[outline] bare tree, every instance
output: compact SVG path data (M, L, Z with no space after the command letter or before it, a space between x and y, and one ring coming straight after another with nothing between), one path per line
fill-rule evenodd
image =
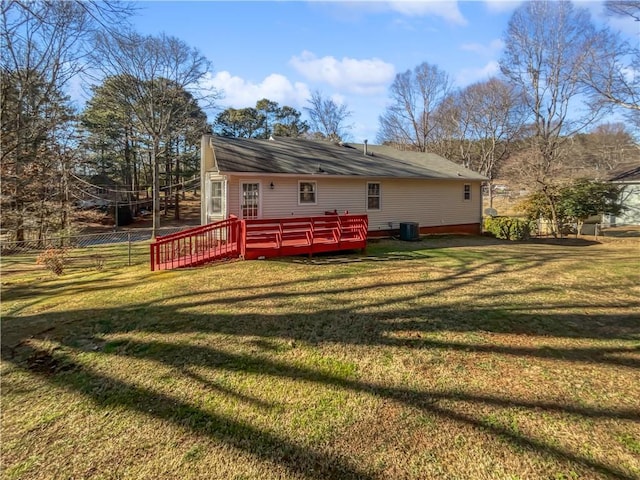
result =
M461 90L455 90L440 104L434 113L433 117L434 121L434 127L431 132L429 142L429 149L435 153L453 161L458 162L466 168L473 168L472 163L473 140L469 131L469 123L461 121L463 115L461 101Z
M522 128L524 117L521 94L511 85L495 77L486 81L473 84L460 91L460 122L463 126L463 130L472 141L477 157L476 170L488 178L490 206L493 206L493 198L492 185L496 168L499 164L508 154L511 142L520 132Z
M447 73L441 70L436 66L424 62L413 69L396 75L395 79L390 88L391 104L379 118L380 128L378 139L379 143L391 143L423 152L427 150L427 145L437 125L434 114L440 105L447 97L451 89L451 82Z
M570 154L577 168L584 175L585 171L589 173L589 177L603 180L610 176L611 171L615 170L622 165L632 162L637 155L637 149L630 131L624 123L605 123L598 125L588 133L575 135L572 139Z
M607 46L600 52L591 52L588 64L585 65L585 82L595 93L594 97L596 101L600 100L630 110L640 110L640 48L622 40L619 35L608 31L605 35Z
M590 51L584 72L585 82L593 91L594 101L601 101L633 111L640 111L640 45L637 38L631 41L624 40L620 34L609 30L601 32L603 48ZM636 22L640 21L640 2L634 1L608 1L605 5L609 13L613 15L633 18ZM637 114L630 113L634 119Z
M334 100L324 97L322 93L316 90L308 101L311 107L303 107L309 116L311 124L311 134L315 133L331 141L337 142L346 139L352 126L343 124L352 114L349 110L347 104L337 104Z
M532 150L537 156L532 163L531 179L547 197L554 224L557 224L556 207L550 189L562 164L561 147L573 134L582 130L597 120L601 112L597 105L590 105L582 101L588 90L584 82L584 73L590 57L599 55L598 50L603 47L602 36L595 28L587 10L576 8L568 1L540 1L523 3L511 16L505 38L505 51L500 62L502 72L519 89L524 93L523 99L528 113L528 120L533 127Z
M166 145L161 142L168 139L171 128L175 124L178 117L187 115L191 112L184 109L191 106L186 102L180 101L183 92L197 89L198 83L208 71L210 63L197 49L190 47L179 39L163 34L156 36L143 36L131 32L126 34L113 36L99 35L93 57L105 74L118 82L117 88L126 93L122 98L133 113L150 139L150 150L153 185L153 223L152 236L155 237L160 224L160 156L164 151ZM208 100L213 100L216 96L212 94Z
M25 220L50 217L33 212L37 205L42 205L45 198L51 201L55 196L45 178L49 175L65 176L67 171L54 170L68 166L68 162L50 163L51 157L69 143L67 126L72 119L72 114L65 91L69 81L87 69L86 56L92 45L91 41L95 32L115 29L114 25L122 26L131 11L130 6L110 1L25 1L7 0L0 3L0 38L2 46L2 119L1 152L3 192L3 225L15 231L16 240L24 240ZM56 195L62 202L62 211L67 208L64 195ZM14 219L7 225L7 215ZM62 228L67 227L65 214ZM41 225L36 225L35 229L42 230Z
M604 5L607 12L612 15L623 17L629 16L634 20L640 22L640 0L607 0Z

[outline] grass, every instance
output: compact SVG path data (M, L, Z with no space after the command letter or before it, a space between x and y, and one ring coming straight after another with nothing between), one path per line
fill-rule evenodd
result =
M435 237L416 242L377 241L370 244L367 254L238 262L188 270L150 273L147 266L72 272L56 278L40 269L2 278L2 477L14 479L88 478L283 479L428 479L640 478L640 295L639 242L631 240L600 243L579 240L509 243L476 237Z
M119 267L135 265L148 265L149 259L149 242L134 242L130 243L119 243L100 245L89 247L78 247L70 248L65 254L64 269L65 273L81 273ZM17 253L11 252L0 257L0 266L4 278L17 277L24 280L30 277L38 277L43 267L36 262L40 252L28 251Z

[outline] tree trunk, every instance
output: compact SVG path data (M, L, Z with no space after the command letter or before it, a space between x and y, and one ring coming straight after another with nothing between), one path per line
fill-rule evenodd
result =
M136 187L131 189L134 191L134 198L137 203L140 199L139 191L140 185L140 176L139 172L138 163L140 156L138 149L137 151L137 146L132 144L131 146L133 151L132 155L133 157L133 166L132 164L133 172L133 182ZM136 204L136 207L139 208L139 204Z
M131 159L132 154L129 141L128 134L128 129L125 138L124 153L125 167L124 184L129 186L128 190L133 191L134 177L132 169L133 165L132 158ZM132 192L127 193L127 197L133 196Z
M61 211L62 215L61 219L62 229L69 233L70 229L69 213L70 205L70 197L68 177L68 173L69 169L66 158L63 158L61 163L62 169L62 190L63 194L61 200Z
M152 196L153 209L152 224L152 229L151 236L153 240L156 237L160 226L160 176L158 159L159 145L159 138L153 138L152 159L152 171L153 175Z
M489 208L493 208L493 200L494 196L493 189L493 183L491 178L490 178L487 185L488 185L489 199Z
M176 189L175 194L175 205L174 216L174 220L179 221L180 219L179 203L180 201L180 194L179 190Z
M551 226L552 234L554 238L558 238L558 232L562 237L561 231L561 227L559 224L559 220L557 215L557 211L553 195L548 192L548 186L545 185L542 190L544 195L547 200L550 209L551 217Z
M171 147L171 140L169 139L165 144L165 184L166 182L164 193L164 215L168 216L169 203L172 195L172 186L171 188L172 180L171 155L172 154Z
M176 142L176 154L175 177L175 185L176 183L175 196L174 220L178 221L180 218L179 202L180 198L180 191L179 187L180 183L180 156L179 147L180 143L178 139ZM184 190L184 185L182 185L182 189Z

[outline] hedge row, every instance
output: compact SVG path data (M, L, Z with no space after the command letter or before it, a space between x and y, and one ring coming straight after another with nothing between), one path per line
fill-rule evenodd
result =
M484 221L484 231L494 236L499 239L514 240L526 240L530 238L532 227L532 222L526 219L511 217L502 217L487 217Z

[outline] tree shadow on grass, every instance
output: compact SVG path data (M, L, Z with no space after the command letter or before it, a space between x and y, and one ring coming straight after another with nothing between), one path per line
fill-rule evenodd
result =
M475 306L468 300L463 304L432 306L419 300L461 288L467 288L484 279L487 274L500 275L508 266L488 260L463 269L454 269L443 277L391 281L383 279L368 285L358 283L332 286L331 280L350 279L350 274L338 273L323 277L324 286L318 288L316 278L291 281L274 280L258 288L250 285L247 290L230 287L192 293L177 291L174 295L140 304L128 305L115 309L83 310L19 316L5 315L2 324L2 344L11 351L26 338L44 333L60 335L64 330L86 331L80 335L91 336L97 332L122 332L137 330L159 333L206 332L240 335L274 336L313 343L317 341L334 341L346 344L362 344L501 352L506 355L545 358L561 358L581 362L607 363L637 367L639 363L631 359L614 357L617 352L604 349L560 348L535 349L446 343L439 345L437 341L420 335L442 331L455 332L485 332L570 338L636 340L640 335L640 317L634 311L640 311L640 302L629 302L617 306L574 303L537 307L533 313L528 306ZM228 313L238 306L268 301L271 308L287 307L310 295L323 297L329 307L299 316L295 313L273 314L252 313L239 315ZM542 285L525 285L517 290L512 287L505 294L525 296L546 292L550 288ZM205 307L224 312L210 315L184 313L192 309ZM416 331L414 338L397 338L396 332ZM483 293L465 292L466 297L484 298ZM38 332L29 325L47 325L46 331ZM363 304L359 299L369 291L375 293ZM512 268L512 272L528 268L528 262ZM391 288L402 290L390 296L383 293ZM355 304L344 300L345 294L353 296ZM605 314L597 314L599 307L608 310Z
M382 385L339 376L316 370L254 356L234 354L208 347L158 342L141 342L130 338L125 349L114 350L110 355L115 355L155 361L184 371L185 363L194 367L205 367L292 380L301 380L383 398L416 408L426 413L483 430L513 445L538 454L549 455L559 461L575 463L610 478L628 479L633 478L623 470L562 448L552 443L528 436L512 429L447 406L450 401L459 401L494 407L528 409L535 412L550 412L589 418L640 420L640 411L628 409L609 410L545 402L514 400L499 397L458 392L426 391ZM124 408L157 418L225 443L261 459L276 462L292 472L311 479L372 479L377 476L371 471L363 470L344 458L313 450L307 446L294 443L290 440L233 419L206 411L193 405L154 391L105 376L77 363L65 353L57 352L55 358L49 352L27 344L22 352L27 358L27 370L34 372L55 385L86 396L100 408ZM28 359L39 358L35 366ZM188 376L202 383L202 378Z
M145 342L135 338L139 334L215 334L251 338L256 348L270 348L272 340L313 344L332 343L488 353L506 357L569 361L582 364L611 365L621 368L640 368L637 345L629 345L640 335L640 319L628 311L640 304L624 304L618 313L607 304L608 314L556 313L565 309L576 311L579 304L554 305L552 311L541 306L535 314L519 307L494 307L457 304L442 306L412 304L420 290L389 297L381 295L359 305L341 301L337 294L365 295L366 290L431 285L429 279L398 283L382 280L369 286L325 287L313 293L331 298L326 308L296 313L202 313L203 308L233 311L234 305L245 305L266 300L273 303L274 311L309 294L303 289L287 290L293 283L272 279L259 290L247 292L229 286L210 291L206 300L180 292L157 303L151 302L114 308L36 314L3 319L3 341L17 341L2 349L2 359L22 370L33 372L53 384L84 395L101 408L121 407L166 421L229 445L265 461L276 462L294 474L307 478L376 478L373 467L363 468L338 455L325 453L251 425L203 409L184 401L104 375L74 361L74 355L90 343L101 355L148 359L178 369L185 377L213 391L264 409L273 405L213 384L193 372L189 367L203 367L242 372L336 387L345 391L379 397L478 429L539 455L549 455L563 462L576 463L591 471L612 478L631 478L624 470L589 457L447 406L452 401L470 402L480 407L515 408L592 418L639 421L639 412L631 409L606 410L559 403L525 400L460 392L443 392L394 387L332 375L318 370L294 366L256 354L236 355L207 346L179 343ZM448 332L489 332L624 341L630 346L559 346L540 348L442 340L431 333ZM429 295L446 294L449 288L467 287L483 279L487 272L499 273L508 267L503 263L493 264L491 258L437 279L444 284L427 289ZM55 325L45 335L64 347L54 355L37 347L19 324ZM524 269L552 258L555 254L540 258L534 254L512 269ZM128 336L124 348L109 348L105 335ZM537 285L523 287L518 293L524 295L536 292ZM313 286L313 280L301 286ZM412 332L411 338L402 334Z
M105 376L77 363L71 357L57 352L57 358L52 358L50 353L37 347L25 346L28 358L40 358L42 363L65 366L52 375L41 368L29 369L47 380L54 385L86 396L100 409L123 408L172 423L179 427L189 429L195 433L215 439L260 459L280 464L291 472L310 479L373 479L372 474L359 469L346 459L312 450L308 447L237 420L212 413L190 404L148 389L123 382L114 378Z
M434 236L434 238L425 237L419 242L407 242L388 240L376 240L370 254L337 254L319 255L313 258L303 257L286 257L270 260L275 263L304 263L313 267L318 266L352 263L372 266L380 262L427 261L430 257L447 258L457 263L461 270L439 280L442 281L466 278L465 282L453 286L459 286L477 281L484 281L490 274L495 275L504 271L507 266L518 265L518 269L525 271L552 261L573 256L581 259L585 253L573 249L573 245L559 241L542 239L539 243L556 244L560 247L556 250L510 251L483 250L478 252L456 252L455 247L515 246L519 243L478 236ZM79 274L74 274L72 279L63 278L57 279L53 278L37 283L5 282L2 286L2 296L8 300L20 300L55 295L63 292L67 295L110 289L115 292L137 287L141 283L151 281L161 275L181 275L175 271L151 272L137 272L135 276L124 281L114 281L120 275L120 271L110 271L88 278ZM272 281L270 285L263 285L271 288L275 294L279 294L280 289L289 286L289 282ZM219 294L238 289L236 287L218 289L213 293ZM579 239L578 243L585 246L598 243ZM343 274L335 274L336 279L348 277L353 273L348 272ZM491 272L476 273L484 267L491 267ZM216 273L221 272L219 265L213 267ZM470 266L471 261L480 263ZM305 281L311 284L315 279ZM385 287L383 281L378 287ZM183 291L177 295L184 295ZM430 294L440 293L435 291Z
M91 276L80 274L74 274L57 277L49 275L35 282L24 282L2 281L2 293L5 298L13 300L33 299L43 295L53 296L59 293L70 295L74 293L86 293L94 291L105 291L105 289L119 291L137 286L141 283L150 280L153 274L152 272L141 272L126 280L121 280L122 272L114 270L99 272L90 272Z
M609 410L547 402L539 402L519 400L510 400L494 396L471 394L456 392L449 393L435 392L418 392L410 389L389 387L359 381L308 368L297 366L256 355L230 353L222 350L203 346L154 341L144 342L129 338L126 343L126 348L120 350L114 355L139 359L150 359L184 371L185 361L189 366L206 367L230 371L241 371L245 373L296 380L303 380L337 387L358 392L364 392L401 401L416 395L430 400L426 403L430 405L432 401L447 400L460 400L484 403L500 407L519 407L598 418L608 418L640 421L640 409L629 409ZM209 383L201 377L190 377L202 383ZM411 402L415 406L420 406L415 402Z
M535 237L527 240L515 241L498 239L490 235L444 235L424 235L417 241L403 241L395 239L376 239L368 241L368 245L375 251L379 249L383 251L389 249L415 250L437 248L474 247L494 246L535 245L541 245L573 247L584 247L598 245L602 243L593 239L569 237L558 238L548 237Z
M494 396L455 392L419 391L364 382L271 360L256 354L237 355L203 346L180 343L142 342L133 337L141 332L156 333L213 333L243 337L262 337L264 341L275 339L290 339L302 342L340 342L344 344L363 344L492 353L520 358L526 357L599 364L611 364L625 368L640 368L637 360L616 355L637 352L637 347L535 348L447 342L427 338L396 339L387 335L397 326L387 321L400 316L406 319L412 315L415 319L397 327L425 331L422 318L449 317L451 310L437 308L390 312L374 317L338 309L313 315L224 315L186 314L182 311L188 304L176 306L143 307L146 315L135 323L127 323L124 313L116 309L100 312L104 318L118 319L106 324L94 325L105 334L134 335L120 340L124 348L112 348L94 328L83 331L104 354L151 360L176 368L187 377L222 395L227 395L260 408L270 408L268 403L210 385L202 378L191 373L190 367L205 367L329 385L348 391L383 398L485 431L513 445L566 462L576 463L594 472L613 478L631 478L626 472L534 437L530 437L506 427L443 405L443 401L460 401L499 408L522 408L537 412L543 411L589 418L640 420L640 412L628 409L609 410L546 402L515 400ZM47 363L51 353L34 347L29 340L21 345L19 357L14 358L10 350L3 347L2 356L16 367L36 373L53 384L83 394L101 408L121 407L170 422L199 434L213 438L261 459L278 463L290 471L305 478L322 479L375 478L375 474L335 455L314 450L248 424L213 413L163 394L109 377L76 363L66 352L80 352L78 330L58 337L63 348L50 368ZM472 318L485 318L492 313L475 310L465 312ZM563 323L562 316L549 315L548 321L553 324ZM468 330L480 330L484 325L477 321L466 326ZM532 320L526 315L515 324L528 325ZM637 323L637 319L616 317L615 322L625 321ZM321 329L327 321L334 322L328 330ZM72 312L82 318L90 312ZM429 326L436 332L438 323Z

